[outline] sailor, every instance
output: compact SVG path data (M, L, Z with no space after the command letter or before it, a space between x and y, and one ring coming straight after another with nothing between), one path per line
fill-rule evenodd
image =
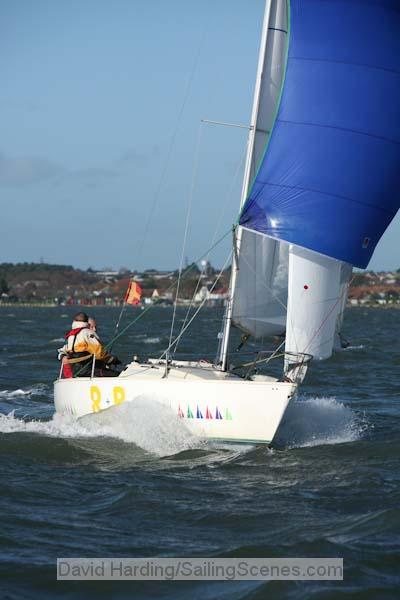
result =
M95 376L118 376L120 373L111 367L121 363L118 359L106 351L97 334L89 325L89 317L85 312L80 312L75 315L71 329L65 336L66 342L59 352L59 357L62 361L63 365L62 373L64 378L79 377L90 376L93 363L93 357L95 357ZM95 326L95 322L92 318L92 327Z

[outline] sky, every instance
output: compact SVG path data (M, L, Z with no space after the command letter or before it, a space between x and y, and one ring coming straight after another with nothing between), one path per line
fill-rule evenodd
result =
M72 265L82 268L177 268L181 259L183 239L189 212L184 258L189 262L201 258L220 236L228 235L210 256L212 263L221 267L230 253L230 227L237 217L247 132L243 129L201 124L202 118L249 124L264 4L264 0L84 0L53 1L49 0L0 0L0 262L46 262ZM396 217L377 249L368 268L384 270L399 268L400 216Z

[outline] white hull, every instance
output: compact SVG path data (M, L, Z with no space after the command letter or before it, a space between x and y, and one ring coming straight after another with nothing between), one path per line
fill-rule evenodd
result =
M296 385L264 377L249 381L200 363L176 363L170 368L168 377L164 377L166 367L156 364L141 364L133 362L118 378L89 378L61 379L55 382L55 408L58 413L69 414L80 417L108 409L123 402L134 402L138 398L148 397L168 407L181 418L190 431L199 437L234 442L271 443L279 426L288 404L296 390Z

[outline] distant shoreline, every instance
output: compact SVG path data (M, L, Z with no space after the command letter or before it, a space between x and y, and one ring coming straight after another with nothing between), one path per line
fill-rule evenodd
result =
M122 308L118 305L83 305L79 304L65 305L60 305L52 303L49 304L45 303L0 303L0 308L58 308L63 309L74 308L75 310L79 308L83 310L89 310L101 308ZM368 308L391 309L389 308L400 309L400 303L394 304L381 304L377 303L375 304L358 304L360 305L347 304L345 308L355 309ZM152 305L155 307L157 306L163 308L172 308L174 305L166 305L161 303ZM187 304L183 303L184 304L178 304L178 307L187 307ZM221 308L221 306L213 306L211 305L207 308ZM136 309L141 307L135 307Z

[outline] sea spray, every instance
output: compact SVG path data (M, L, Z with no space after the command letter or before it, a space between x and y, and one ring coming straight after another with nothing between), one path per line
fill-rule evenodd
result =
M175 454L184 450L201 447L202 443L199 439L191 434L181 419L173 413L171 409L149 397L141 396L133 402L127 403L96 414L85 417L81 420L85 427L92 431L99 427L107 435L118 438L129 443L133 443L147 451L162 456Z
M91 431L85 427L75 418L71 416L55 414L52 419L46 420L27 420L16 416L14 410L6 414L0 414L0 433L32 433L51 437L68 438L91 437L97 437L102 435L101 430Z
M148 452L161 456L173 455L185 450L203 447L204 443L190 433L183 422L168 408L152 399L140 397L135 402L110 408L106 411L77 419L73 416L56 414L49 420L27 420L16 417L14 410L7 414L0 414L0 433L33 433L50 437L69 438L116 438L124 442L134 444Z
M330 397L304 398L300 397L289 405L275 438L275 444L289 448L335 444L355 441L360 438L367 425L365 421L349 408L335 398Z

